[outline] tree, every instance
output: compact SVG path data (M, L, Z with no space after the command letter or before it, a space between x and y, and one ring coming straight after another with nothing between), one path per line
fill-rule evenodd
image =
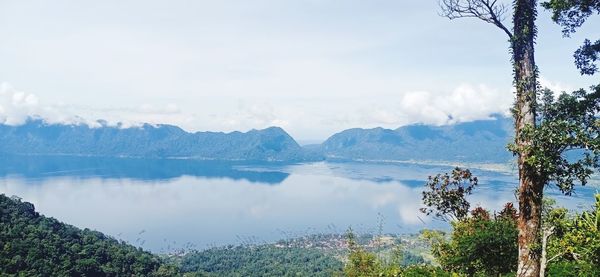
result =
M427 215L432 215L445 221L456 220L461 220L467 217L470 208L470 204L466 198L478 184L478 179L467 169L463 169L456 167L451 174L438 174L435 176L430 176L426 185L426 189L423 193L423 203L428 206L419 210Z
M498 214L491 215L485 209L477 208L472 211L470 217L459 221L452 222L453 231L449 240L445 240L435 233L423 233L431 243L433 254L445 270L458 272L472 276L499 276L511 273L516 269L517 255L517 244L516 211L508 204L503 211Z
M356 238L351 228L346 233L346 241L349 251L348 260L344 268L344 275L350 277L373 277L382 275L384 269L381 262L376 255L365 250L362 246L357 243ZM397 274L387 274L384 276L394 276Z
M600 14L600 0L552 0L542 3L542 6L553 13L552 20L563 27L563 36L568 37L584 24L588 17L595 12ZM600 39L593 43L589 39L585 39L582 46L574 52L575 64L582 75L593 75L599 71L598 67L595 63L600 55ZM570 98L571 101L583 98L586 99L587 104L581 104L585 101L578 101L579 111L587 109L587 113L578 112L581 118L587 115L587 127L596 127L594 131L597 138L597 126L599 122L596 118L598 110L598 97L600 97L600 86L591 87L592 93L588 94L583 89L573 93L574 96L563 95L562 98ZM587 143L582 145L587 149L586 159L576 164L584 178L580 178L582 183L589 177L590 171L581 170L582 167L598 166L597 153L589 153L590 148L598 148L597 142L590 147L586 144L590 144L589 141L595 142L593 138L585 129L578 128L579 133L584 133L584 137ZM566 212L563 211L560 215L553 217L561 220L555 220L552 229L552 233L564 231L566 226L570 225L565 223ZM587 245L595 245L588 243L595 235L597 240L599 216L596 216L595 229L587 239ZM572 249L575 242L571 241L569 247L559 247L559 253L550 259L559 258L564 249ZM570 268L559 274L570 272L572 274L582 267L580 264L578 268ZM596 199L596 215L598 211L600 205L600 201L597 194ZM596 254L600 250L596 241ZM585 217L590 214L584 213L581 217ZM583 228L593 226L593 224L585 226L584 224ZM556 114L560 106L553 111ZM598 261L594 267L598 268ZM581 220L578 222L586 222L586 220ZM573 257L579 254L572 254ZM588 268L593 269L594 265ZM566 189L572 189L571 186ZM568 102L563 99L563 102Z
M451 220L452 230L449 241L444 233L433 231L423 231L422 236L431 246L433 255L445 270L463 273L469 276L479 275L486 276L498 276L515 272L517 264L517 224L518 214L512 203L507 203L499 213L491 215L488 211L480 207L471 210L466 197L471 194L479 179L472 175L471 171L455 167L451 174L440 174L430 177L423 195L423 201L426 207L421 209L421 212L446 220Z
M556 185L564 193L569 195L573 192L575 183L585 185L595 169L600 167L600 142L599 138L600 132L600 122L596 116L600 111L600 86L592 87L591 94L582 89L571 93L563 93L556 99L550 90L544 90L539 102L541 103L538 115L539 122L537 128L529 128L523 132L523 135L534 138L533 143L529 148L531 155L527 162L537 170L539 178L545 183ZM545 272L546 264L558 256L548 258L547 246L550 236L555 235L558 224L567 212L546 207L544 215L544 224L541 234L541 277ZM575 154L566 155L570 152Z
M567 212L567 210L563 208L558 209L553 206L557 203L554 199L544 198L543 203L542 227L541 250L541 259L540 276L546 276L546 270L549 262L551 262L556 257L548 258L548 245L549 240L555 233L557 224L563 219Z
M537 31L535 21L537 15L536 0L514 0L513 5L513 28L512 32L504 25L503 21L508 8L496 0L442 0L441 4L443 15L451 19L470 17L477 18L494 25L502 30L508 37L512 54L514 81L516 89L516 98L513 110L515 125L515 150L519 172L519 187L518 191L519 213L518 223L519 237L519 243L518 276L535 276L539 275L540 262L539 255L534 254L533 247L538 242L541 219L541 210L544 184L538 177L535 170L526 161L531 157L527 147L532 144L531 138L520 135L528 126L535 127L536 123L536 102L537 70L534 57L534 44Z

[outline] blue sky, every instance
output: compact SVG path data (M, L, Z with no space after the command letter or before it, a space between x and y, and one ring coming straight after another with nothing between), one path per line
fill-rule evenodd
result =
M300 140L319 140L346 128L383 126L393 128L412 123L442 124L485 118L491 113L505 112L512 102L511 73L506 35L491 25L471 19L450 21L440 16L436 0L362 0L310 0L130 1L0 1L0 120L16 125L29 115L39 115L52 122L90 122L99 118L133 124L140 122L177 124L187 130L240 131L278 125ZM559 90L586 87L597 82L597 77L581 77L573 65L572 54L585 37L600 38L600 21L594 18L570 39L563 38L559 27L550 22L548 13L540 10L537 58L543 84Z

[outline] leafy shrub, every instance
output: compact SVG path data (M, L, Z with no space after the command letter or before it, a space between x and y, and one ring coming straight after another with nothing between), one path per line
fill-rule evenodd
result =
M459 221L452 222L453 231L448 241L438 236L432 243L432 252L443 268L449 271L455 271L469 275L482 274L490 276L496 276L510 273L516 270L518 254L517 240L518 232L515 221L512 216L503 216L511 212L504 211L494 217L490 217L489 213L482 209L474 209L470 218ZM507 204L506 210L510 208Z

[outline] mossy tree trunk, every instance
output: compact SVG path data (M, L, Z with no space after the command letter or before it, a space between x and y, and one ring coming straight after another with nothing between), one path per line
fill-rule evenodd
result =
M514 16L513 21L514 25L512 45L514 72L514 79L516 90L516 99L514 108L515 130L515 144L518 150L519 187L518 192L519 211L518 224L519 233L518 238L519 256L517 276L540 276L540 256L538 252L541 227L542 204L544 181L538 176L536 168L531 168L528 161L532 158L528 149L533 144L532 137L522 135L526 128L534 128L536 124L536 110L537 68L535 64L534 45L536 34L536 0L515 0L514 5Z

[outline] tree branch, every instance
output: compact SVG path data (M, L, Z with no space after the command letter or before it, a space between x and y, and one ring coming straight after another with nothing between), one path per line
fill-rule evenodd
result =
M563 253L559 253L547 260L548 263L562 256L563 255L565 254Z
M508 36L512 41L513 35L511 32L503 23L507 9L505 5L497 2L497 0L440 0L439 4L442 12L441 15L450 19L467 18L477 18L491 24L495 25L508 35Z

